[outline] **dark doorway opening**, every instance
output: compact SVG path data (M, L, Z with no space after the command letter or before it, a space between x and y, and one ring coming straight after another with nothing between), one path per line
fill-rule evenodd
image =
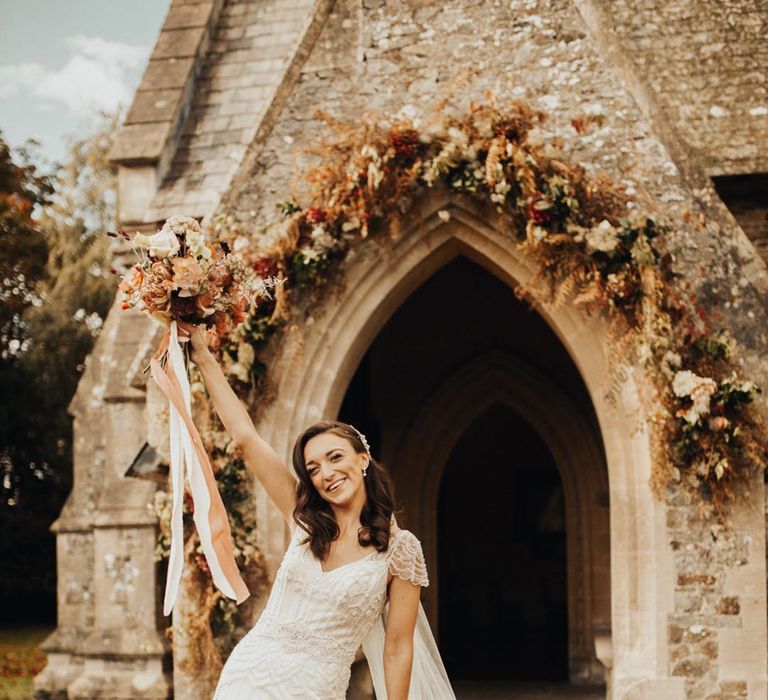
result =
M496 405L483 414L465 431L450 456L440 486L438 518L439 566L439 639L448 674L455 680L568 680L567 570L564 501L561 481L553 459L542 439L521 416L506 406Z

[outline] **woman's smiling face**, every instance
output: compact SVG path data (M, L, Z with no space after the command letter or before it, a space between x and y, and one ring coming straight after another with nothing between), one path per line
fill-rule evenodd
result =
M362 471L367 465L367 455L355 451L351 443L345 438L332 432L325 432L317 435L308 440L304 448L304 457L307 473L321 497L332 505L343 506L351 502L361 489L365 489Z

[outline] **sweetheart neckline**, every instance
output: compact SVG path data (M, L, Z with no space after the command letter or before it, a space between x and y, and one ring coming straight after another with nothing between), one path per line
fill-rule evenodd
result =
M309 547L304 546L306 553L316 562L319 572L323 575L329 575L339 570L367 560L368 560L380 551L375 549L363 557L359 558L328 571L324 571L322 562L310 551ZM395 532L390 531L390 535L388 551L392 548L395 540L400 534L407 531L400 528ZM292 538L296 538L300 528L298 526L294 528ZM298 543L298 541L294 539L294 542ZM291 547L294 546L292 541Z
M323 567L322 561L313 556L313 557L317 562L321 573L327 575L331 574L339 570L361 562L369 559L379 550L374 550L363 557L353 560L335 568L329 571L324 570Z

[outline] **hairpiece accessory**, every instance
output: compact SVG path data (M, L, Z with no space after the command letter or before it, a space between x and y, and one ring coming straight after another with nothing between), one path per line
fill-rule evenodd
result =
M367 454L370 460L372 458L369 445L367 440L365 436L356 428L350 424L349 424L352 429L356 432L360 440L363 444ZM367 467L363 469L363 476L365 477L367 474Z

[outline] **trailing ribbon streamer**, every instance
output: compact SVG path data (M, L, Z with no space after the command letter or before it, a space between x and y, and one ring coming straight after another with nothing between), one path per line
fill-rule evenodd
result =
M202 549L214 583L225 595L240 604L250 595L235 563L230 526L207 453L191 417L191 391L183 356L178 340L177 324L173 320L150 364L152 376L160 389L169 400L170 464L172 488L171 544L164 601L164 615L170 615L176 600L184 563L182 514L184 485L184 464L186 464L194 507L193 519L199 535ZM165 356L165 368L161 363Z

